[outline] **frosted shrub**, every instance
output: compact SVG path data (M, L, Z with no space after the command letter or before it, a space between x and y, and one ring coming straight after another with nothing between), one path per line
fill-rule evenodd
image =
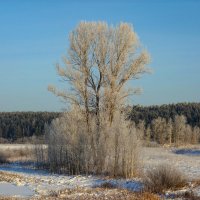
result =
M136 135L136 129L130 126L129 122L124 120L123 116L118 115L111 125L105 122L103 116L101 123L100 134L97 136L97 128L91 119L91 133L88 134L84 119L75 110L64 114L61 118L54 120L47 130L48 140L48 158L50 169L51 171L56 172L72 174L88 173L103 174L114 176L132 177L136 175L138 166L138 141ZM95 148L95 152L91 150ZM93 143L95 147L92 147Z

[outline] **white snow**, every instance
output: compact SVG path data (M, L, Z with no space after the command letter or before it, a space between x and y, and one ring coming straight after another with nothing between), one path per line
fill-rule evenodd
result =
M10 183L0 182L0 195L8 196L23 197L29 197L34 195L34 192L32 190L25 186L17 186L13 184Z
M139 191L144 187L140 179L127 180L123 179L107 179L106 177L94 176L69 176L65 175L51 174L44 170L34 170L32 163L25 163L25 166L18 163L14 163L12 164L0 165L0 171L4 171L12 173L21 175L24 177L22 181L17 182L14 184L24 186L34 192L36 196L50 193L51 191L55 191L67 188L87 187L90 188L96 187L106 182L110 183L116 187L121 188L125 188L132 191ZM190 180L195 179L200 179L200 154L198 153L200 148L192 149L184 149L153 147L155 148L143 148L141 152L142 164L142 170L146 171L147 170L153 168L158 165L166 163L171 165L178 169L186 175ZM193 190L200 195L200 187L197 187Z
M167 164L178 169L189 179L200 179L200 145L198 148L192 149L193 148L187 149L167 148L158 147L154 148L143 148L141 154L143 165L144 172L145 171L152 168L153 168L158 165L163 164Z
M27 148L32 149L30 148L35 148L35 145L31 144L1 144L0 147L0 151L2 149L3 150L7 149L14 150L23 149Z
M24 178L19 184L27 187L34 191L36 195L45 195L52 191L57 191L62 189L71 188L86 187L90 188L97 187L106 182L111 183L113 186L121 188L125 188L133 191L137 191L141 190L142 186L141 180L137 179L132 180L118 179L104 179L103 177L93 176L69 176L65 175L51 174L46 171L41 170L27 169L26 167L22 166L17 163L14 164L9 164L1 166L0 167L0 171L12 172L13 173L22 175Z

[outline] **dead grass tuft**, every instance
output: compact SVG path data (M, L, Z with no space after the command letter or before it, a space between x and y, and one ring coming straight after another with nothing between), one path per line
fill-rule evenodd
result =
M200 186L200 179L194 179L196 180L192 180L191 182L194 188L195 187Z
M156 193L162 193L167 190L175 190L181 188L182 188L188 184L185 177L176 169L168 165L161 165L159 166L158 166L154 169L147 171L146 176L144 180L145 189L148 191L150 191Z
M180 194L176 194L175 193L174 198L176 198L184 200L200 200L200 196L196 196L198 195L196 194L192 191L187 191L185 192Z
M110 189L116 188L114 185L108 182L106 182L102 183L99 187L101 188Z
M136 196L136 200L160 200L160 197L152 193L148 192L145 192L141 193Z

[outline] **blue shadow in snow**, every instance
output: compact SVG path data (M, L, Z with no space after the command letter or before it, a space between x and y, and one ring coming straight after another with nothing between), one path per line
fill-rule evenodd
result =
M200 156L200 149L180 149L172 151L176 154L186 155L191 156Z
M43 175L46 176L44 175L49 175L50 173L46 170L42 170L36 169L36 167L34 163L30 162L25 163L19 162L12 162L14 163L2 164L0 166L0 170L10 172L15 172L27 174Z

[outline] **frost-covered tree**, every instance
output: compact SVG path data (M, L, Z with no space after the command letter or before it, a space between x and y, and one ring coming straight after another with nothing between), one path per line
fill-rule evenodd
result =
M68 102L77 106L86 114L86 120L89 120L89 112L94 110L97 120L98 125L100 122L100 110L105 109L108 113L108 119L111 123L112 121L116 110L120 109L120 106L124 104L124 100L130 95L138 91L137 89L131 88L127 88L127 82L132 79L137 79L144 73L148 71L147 65L149 62L149 56L146 50L141 47L139 40L131 24L121 23L115 27L111 26L104 22L82 22L70 33L69 40L69 48L66 56L63 56L63 65L57 64L57 69L59 76L61 76L63 80L67 81L67 85L71 87L66 91L60 91L51 85L48 89Z
M152 128L154 135L153 133L154 137L154 140L158 142L160 144L164 144L166 140L167 135L166 134L166 126L167 128L166 120L164 118L158 117L157 119L153 120L152 124Z
M90 160L90 164L95 168L97 172L101 171L106 162L114 161L109 167L113 168L113 174L116 175L120 173L119 162L126 166L129 172L123 173L127 176L132 176L134 163L133 158L134 145L127 147L122 146L123 141L133 141L135 133L131 134L131 127L129 123L124 121L124 117L122 113L122 109L125 104L127 97L132 94L138 92L138 89L128 88L127 85L128 81L139 78L143 73L149 72L147 65L149 62L149 56L146 50L141 47L139 40L131 24L125 23L121 23L116 26L110 26L104 22L82 22L70 33L69 40L69 47L67 53L63 58L63 63L56 66L58 74L63 80L67 82L65 91L60 91L53 86L49 86L49 90L66 101L70 106L69 113L75 111L81 114L81 119L78 124L83 124L84 136L88 135L87 145L91 153ZM114 147L108 152L110 146ZM105 160L110 156L109 160Z
M178 114L177 116L175 116L173 128L173 133L174 143L178 145L181 143L183 143L184 139L184 133L186 126L186 117L182 115L179 116Z

